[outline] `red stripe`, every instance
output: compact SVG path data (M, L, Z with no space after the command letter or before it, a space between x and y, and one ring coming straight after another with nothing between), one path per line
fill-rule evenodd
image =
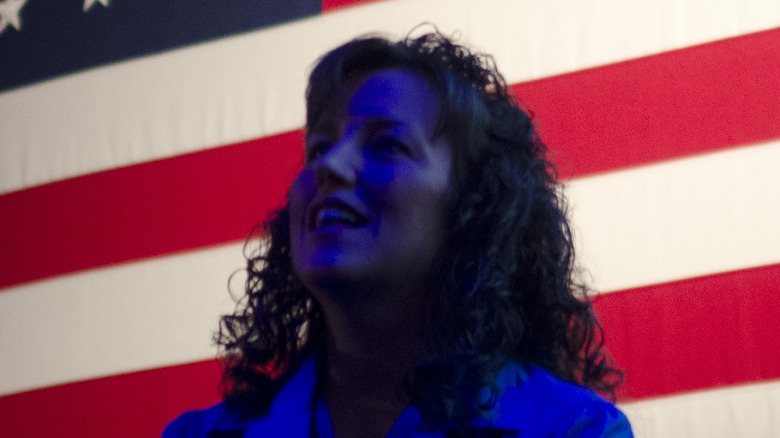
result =
M542 137L555 151L561 175L570 177L676 158L780 137L780 72L777 61L780 57L780 28L602 67L517 85L514 90L533 110Z
M602 295L595 302L597 313L605 329L607 344L617 363L626 372L626 383L619 393L621 399L644 398L713 387L780 378L780 351L777 347L780 329L780 264L709 276Z
M263 139L86 176L1 196L0 211L15 213L0 215L0 247L5 248L0 263L0 288L61 274L242 239L250 227L281 201L301 157L302 134L298 131ZM568 177L631 166L780 137L780 73L773 60L780 59L780 29L515 86L516 92L533 107L542 134L555 151L562 175Z
M296 131L263 139L89 175L5 195L0 198L0 211L15 213L0 215L0 246L4 249L0 266L0 287L85 269L239 240L272 209L281 204L302 160L302 132Z
M780 265L764 267L607 294L597 298L595 305L606 332L608 345L617 363L627 374L626 384L619 392L620 400L644 398L687 391L780 378L780 354L776 348L780 330ZM218 401L219 365L211 361L146 371L48 388L0 398L0 428L7 436L48 437L115 436L120 429L122 436L158 436L165 424L183 411L202 408Z
M221 378L221 365L215 360L74 383L8 396L0 398L0 435L8 437L74 438L89 437L158 437L167 423L186 410L203 408L219 401L219 385Z
M329 12L335 9L339 9L360 4L376 2L378 0L322 0L322 12Z

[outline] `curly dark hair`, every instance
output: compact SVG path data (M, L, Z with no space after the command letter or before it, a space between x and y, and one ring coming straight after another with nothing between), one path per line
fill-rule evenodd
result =
M395 42L378 36L363 37L344 44L323 56L312 70L306 95L308 126L313 126L335 101L343 99L351 78L384 69L401 67L423 75L438 93L442 104L436 135L445 135L453 147L456 198L451 210L446 249L437 260L435 287L431 287L425 329L431 356L409 374L404 387L411 403L419 408L429 428L449 422L463 423L489 409L498 396L494 377L508 361L539 366L563 379L612 395L623 374L611 366L603 347L603 334L588 297L588 290L574 266L574 252L565 199L561 195L556 170L547 157L547 148L536 135L529 115L518 105L490 56L475 53L437 31ZM225 401L250 416L266 412L273 398L306 357L321 352L328 330L319 304L295 276L290 255L289 216L286 207L275 213L262 227L262 246L248 255L246 293L234 314L223 316L216 340L226 350ZM489 400L480 396L483 387L493 391Z

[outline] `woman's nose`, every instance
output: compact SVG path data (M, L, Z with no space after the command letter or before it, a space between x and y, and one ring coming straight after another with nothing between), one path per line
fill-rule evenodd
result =
M330 147L320 156L313 162L316 183L318 187L324 187L328 185L345 186L353 185L356 181L359 156L359 149L349 141L341 140Z

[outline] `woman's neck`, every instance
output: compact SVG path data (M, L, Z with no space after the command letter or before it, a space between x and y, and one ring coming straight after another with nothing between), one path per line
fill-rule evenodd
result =
M324 382L322 395L329 410L336 438L385 436L395 420L408 403L404 388L404 380L422 359L421 306L413 306L418 310L410 311L409 307L401 305L382 309L326 309L326 317L329 328L330 337L326 353Z

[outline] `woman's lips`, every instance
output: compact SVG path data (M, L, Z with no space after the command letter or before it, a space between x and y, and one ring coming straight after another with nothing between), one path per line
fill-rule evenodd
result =
M329 225L341 225L351 227L359 227L365 225L368 220L367 216L348 203L338 198L328 198L318 203L310 211L308 224L310 229L314 229Z

